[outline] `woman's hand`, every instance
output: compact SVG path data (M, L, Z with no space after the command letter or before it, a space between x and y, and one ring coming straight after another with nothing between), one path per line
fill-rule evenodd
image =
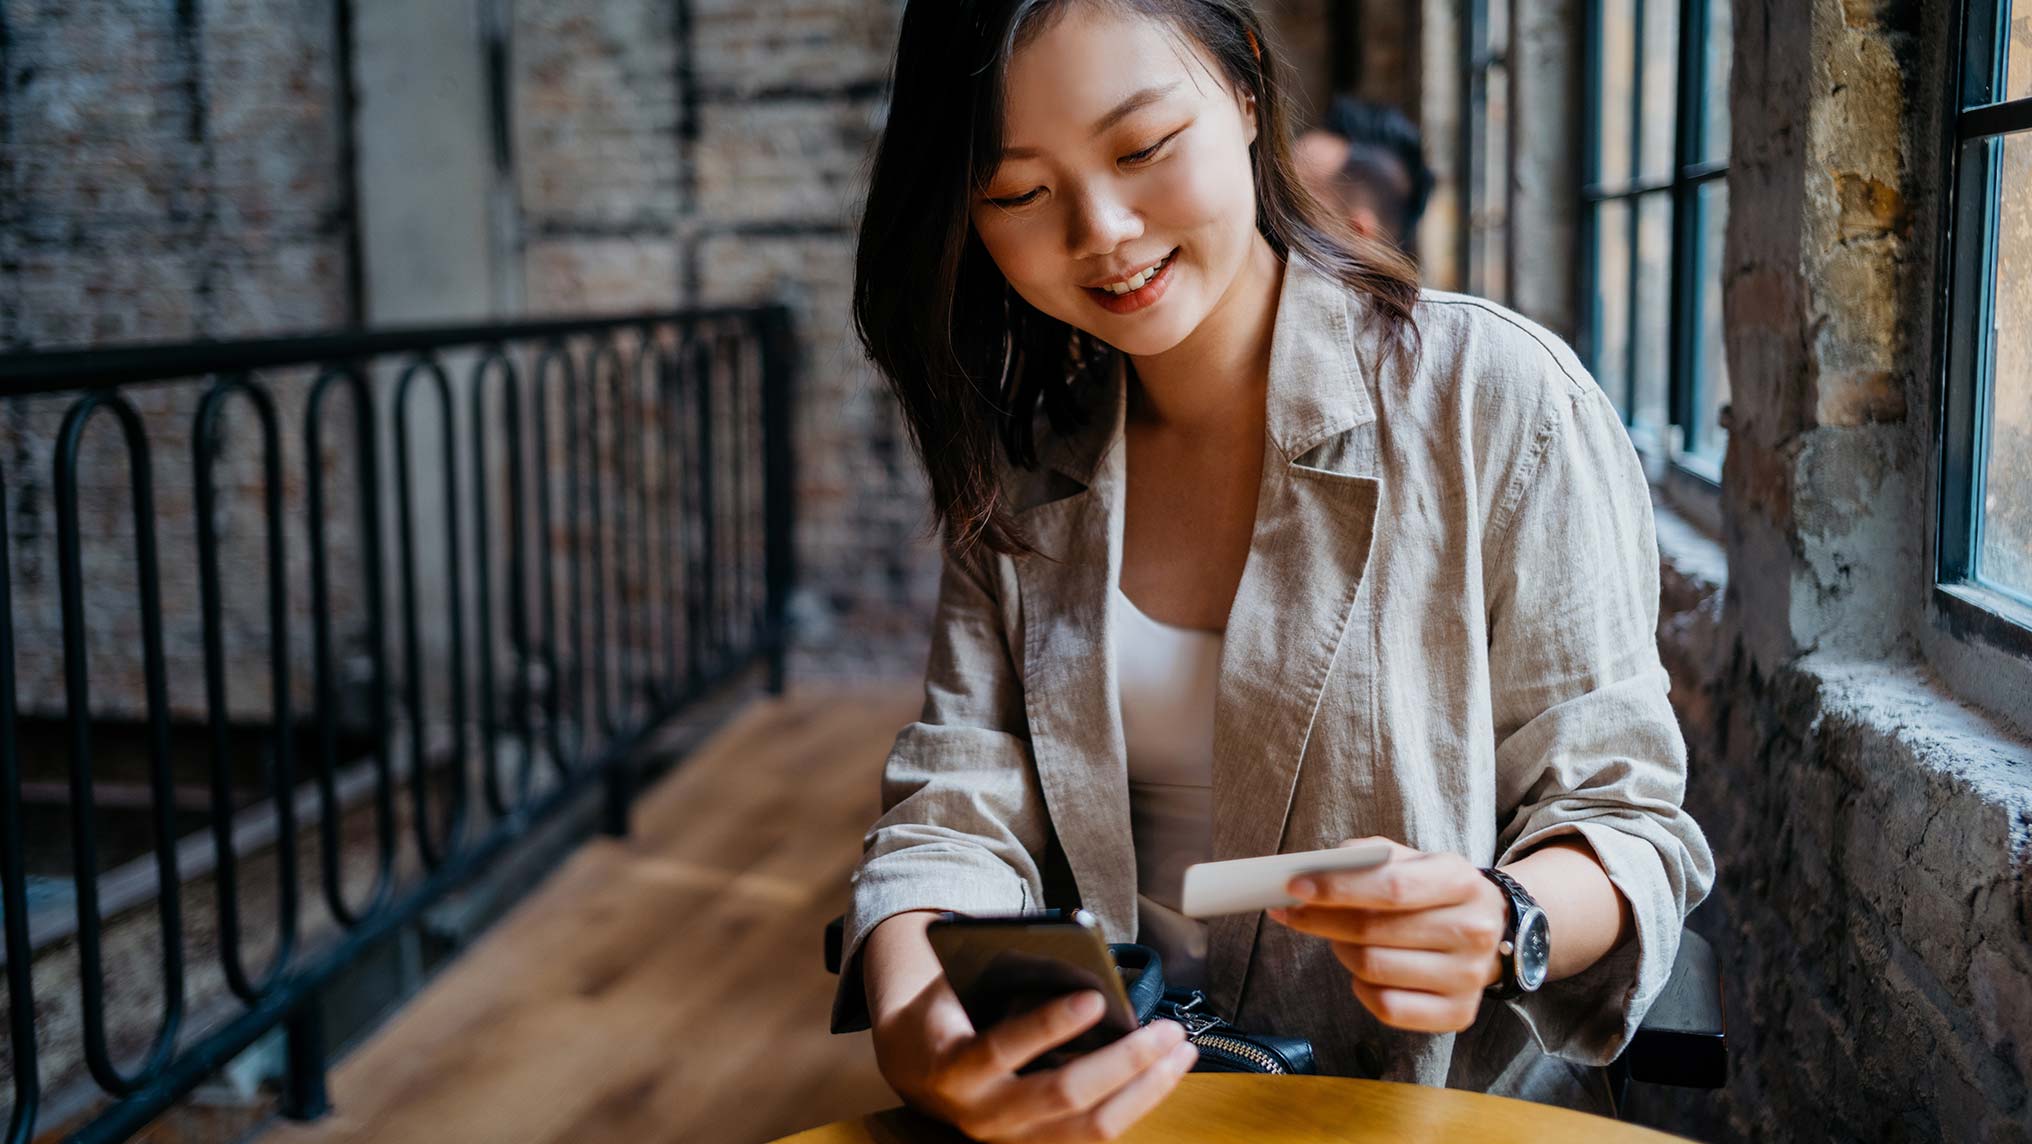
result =
M1497 950L1508 924L1509 904L1500 890L1463 856L1449 853L1426 854L1386 839L1370 838L1344 841L1344 847L1382 842L1392 848L1388 863L1365 870L1317 873L1293 879L1286 890L1303 904L1267 913L1271 918L1295 930L1329 939L1336 958L1352 973L1354 996L1384 1024L1423 1033L1465 1030L1476 1018L1485 988L1497 980L1502 965Z
M877 1021L871 1031L883 1078L910 1104L949 1123L977 1140L995 1142L1079 1142L1113 1140L1160 1103L1192 1066L1198 1051L1184 1040L1184 1028L1171 1020L1156 1020L1129 1035L1059 1067L1018 1077L1014 1070L1098 1023L1104 1010L1100 994L1092 989L1071 994L976 1032L945 978L939 975L901 1008Z

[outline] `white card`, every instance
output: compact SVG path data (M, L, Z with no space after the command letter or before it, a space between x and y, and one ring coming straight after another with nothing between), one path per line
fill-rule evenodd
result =
M1184 874L1180 911L1187 916L1199 918L1292 906L1298 903L1284 889L1289 880L1302 874L1365 869L1386 863L1392 850L1381 843L1195 864L1188 867Z

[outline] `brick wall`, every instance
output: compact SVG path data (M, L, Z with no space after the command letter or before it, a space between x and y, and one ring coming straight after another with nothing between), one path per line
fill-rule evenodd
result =
M114 341L226 337L339 326L351 316L350 224L340 155L333 10L324 0L257 5L221 0L187 6L119 0L80 3L7 0L0 19L0 349L69 348ZM110 419L102 415L85 439L80 465L81 525L95 711L129 717L142 709L140 633L125 457ZM171 703L186 718L203 710L190 429L199 393L187 387L133 392L151 439ZM0 471L4 471L18 646L52 652L60 641L52 446L68 401L30 398L0 408ZM226 649L236 666L228 690L236 712L268 710L264 582L235 577L230 596ZM253 497L229 494L219 521L227 569L256 567L264 533ZM233 444L217 475L221 489L259 489L260 456L245 403L237 403L225 422ZM285 488L295 566L292 638L297 649L309 647L303 485ZM25 712L60 713L64 697L55 654L27 654L17 663ZM300 405L284 400L285 448L295 455ZM348 511L332 537L339 560L352 552ZM308 672L298 672L297 699L308 697Z
M850 338L852 229L901 7L895 0L707 0L675 6L638 2L559 7L502 1L509 55L515 289L530 314L557 315L775 298L792 303L803 340L798 553L806 584L793 602L802 635L796 672L913 674L920 670L936 568L921 485L892 405ZM286 14L205 0L181 18L157 4L7 4L0 152L0 346L58 348L118 341L260 334L341 325L349 318L354 234L341 151L333 0L291 4ZM86 543L96 711L108 716L140 712L139 630L126 528L125 468L109 430L93 430L85 467ZM11 402L1 431L21 640L25 646L55 646L58 627L49 449L64 403ZM174 707L186 719L202 712L187 429L196 393L166 392L142 398L153 439ZM255 716L267 707L258 582L235 582L228 605L252 604L229 638L235 710ZM28 710L59 713L63 696L53 657L22 663ZM259 546L258 519L229 511L228 537ZM257 457L243 450L226 476L245 479ZM292 481L288 513L302 520L302 485ZM291 587L299 608L309 598L300 566ZM300 525L292 523L291 552L305 551Z

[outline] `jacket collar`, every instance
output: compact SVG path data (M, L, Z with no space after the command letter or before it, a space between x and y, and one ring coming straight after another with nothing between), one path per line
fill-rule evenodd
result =
M1273 336L1266 404L1266 454L1248 560L1226 625L1215 710L1213 857L1218 860L1279 852L1299 769L1326 682L1343 641L1371 546L1379 488L1374 476L1300 464L1318 446L1377 419L1357 361L1356 300L1341 284L1294 256L1287 264ZM1084 906L1097 915L1110 941L1133 941L1137 931L1137 889L1111 600L1121 565L1126 369L1120 368L1081 430L1039 444L1042 466L1079 486L1064 496L1049 488L1017 517L1042 555L1016 560L1021 617L1025 712L1042 792ZM1223 1011L1236 1011L1261 914L1214 918L1210 926L1209 991ZM1334 465L1364 454L1340 451Z

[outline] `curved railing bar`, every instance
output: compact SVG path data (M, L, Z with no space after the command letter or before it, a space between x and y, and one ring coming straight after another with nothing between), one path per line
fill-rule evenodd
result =
M421 357L408 364L398 378L393 402L404 635L405 697L409 715L410 775L415 838L426 869L435 870L454 852L467 824L469 796L466 761L468 756L462 572L456 437L456 406L447 374L435 357ZM442 414L440 441L447 533L446 580L449 591L448 621L452 746L452 788L446 815L442 848L431 836L429 808L429 748L423 691L423 664L417 604L416 543L411 446L404 422L413 386L419 376L428 377Z
M614 554L621 618L617 625L617 714L628 731L641 726L653 708L648 676L642 669L641 646L651 618L643 604L646 579L638 556L648 525L645 482L629 479L643 472L642 425L647 408L639 396L638 375L644 350L640 331L634 331L634 339L619 348L619 366L612 379L616 434L615 454L618 462L614 484L616 520ZM626 331L616 330L609 338L618 339Z
M571 634L571 700L574 746L570 763L575 769L588 752L592 737L592 723L597 711L589 710L587 674L590 661L585 621L587 602L583 565L584 529L578 516L582 502L583 446L585 425L581 417L582 388L575 376L565 389L565 494L567 538L564 544L567 572L567 617ZM586 381L592 382L591 360L587 360ZM595 517L593 534L597 542L597 521Z
M296 874L294 727L290 702L280 428L270 393L241 374L217 379L202 398L195 414L192 445L195 487L205 679L210 743L211 826L215 842L220 956L227 981L235 994L252 1004L269 992L291 961L297 944L299 907ZM226 688L214 470L220 443L220 417L226 401L235 394L243 395L256 411L262 440L270 644L271 708L274 743L267 793L277 814L278 934L268 973L258 982L248 975L240 947L238 856L232 841L233 805L230 774L231 734Z
M724 657L717 605L719 601L718 570L705 554L718 554L719 496L716 475L718 452L715 402L719 373L713 362L714 333L710 325L698 342L699 374L694 396L697 403L696 427L698 458L697 466L700 532L698 569L699 653L706 675L718 676Z
M383 606L384 588L380 525L378 456L372 391L359 370L348 364L323 368L308 393L305 426L308 510L319 755L317 771L321 809L320 850L324 898L335 919L351 929L386 906L394 894L397 836ZM336 784L338 766L337 721L338 693L334 671L322 438L322 414L325 397L336 384L349 390L354 419L357 512L365 601L363 606L372 675L371 715L374 745L377 871L365 906L356 911L345 902L340 847L343 831Z
M657 447L656 468L660 469L662 459L657 430L660 420L660 396L657 385L658 331L654 323L645 323L638 332L638 343L630 382L641 414L633 421L638 431L634 488L637 493L637 588L635 598L643 612L637 642L640 671L637 687L651 712L659 710L673 699L672 682L660 672L659 638L669 616L655 604L659 579L655 561L655 537L665 521L658 507L668 490L651 482L650 448L653 442Z
M522 749L516 776L514 806L527 806L533 789L536 731L531 684L534 668L530 629L529 564L531 557L530 500L525 482L527 446L522 409L522 374L515 370L509 356L509 378L502 391L502 419L506 440L508 582L507 586L509 639L514 661L511 692L514 726ZM484 446L476 445L476 456L484 459ZM476 423L485 423L476 403Z
M474 364L471 373L474 525L476 612L480 753L483 792L488 808L497 819L507 817L512 811L503 794L498 773L499 751L496 744L498 680L495 671L493 640L492 557L489 527L490 474L488 470L486 443L488 420L486 416L487 380L490 373L502 377L507 392L512 393L517 385L514 364L499 344L487 346ZM510 563L520 562L520 551L510 553Z
M110 1094L123 1097L149 1083L171 1061L184 1010L183 954L168 716L151 474L145 429L135 408L120 394L97 390L75 401L63 420L54 459L58 525L59 573L71 763L70 773L78 947L85 1055L90 1074ZM144 682L147 703L165 1014L135 1076L124 1075L111 1058L105 1030L105 989L98 891L98 861L91 772L91 729L78 498L78 453L83 434L94 414L103 407L116 418L127 452L143 630Z
M619 640L612 640L608 620L607 542L611 534L618 540L618 531L611 531L606 516L604 490L611 474L621 434L621 411L613 405L615 385L611 379L621 370L620 356L609 334L596 343L589 362L588 420L584 427L589 461L588 477L591 566L592 645L588 667L592 674L595 711L601 733L611 738L619 732L614 704L612 658ZM600 422L600 394L603 375L607 380L609 434L603 443ZM621 601L614 600L617 615Z
M678 611L684 622L683 665L686 694L696 693L703 685L705 674L703 630L704 623L702 587L703 547L703 502L700 495L703 457L700 447L697 391L704 383L703 363L706 349L697 323L689 323L678 348L674 418L683 449L680 461L683 478L680 487L682 594Z
M21 823L19 750L16 723L15 654L12 621L11 561L5 473L0 469L0 910L4 927L7 967L11 1061L15 1097L4 1138L5 1144L30 1144L40 1103L32 971L33 951L28 925L26 857Z
M728 642L735 648L746 649L752 636L751 601L755 569L750 514L755 456L749 444L753 438L749 421L749 381L747 344L743 329L735 324L723 329L722 345L726 354L729 378L728 417L733 440L730 449L730 498L732 509L729 519L733 576L729 594L728 619L732 634Z
M575 732L573 749L568 755L563 735L563 716L565 679L559 647L555 563L560 546L569 560L570 546L557 544L553 511L552 473L554 460L550 437L549 397L553 375L560 375L565 404L576 387L577 368L567 345L560 339L546 342L538 355L533 386L532 417L533 439L537 457L535 468L535 497L538 515L538 543L541 549L539 590L542 604L542 643L546 664L545 698L546 732L553 768L559 777L567 776L579 749L581 729ZM571 606L576 612L576 579L572 580ZM568 498L564 515L569 518L574 507Z

